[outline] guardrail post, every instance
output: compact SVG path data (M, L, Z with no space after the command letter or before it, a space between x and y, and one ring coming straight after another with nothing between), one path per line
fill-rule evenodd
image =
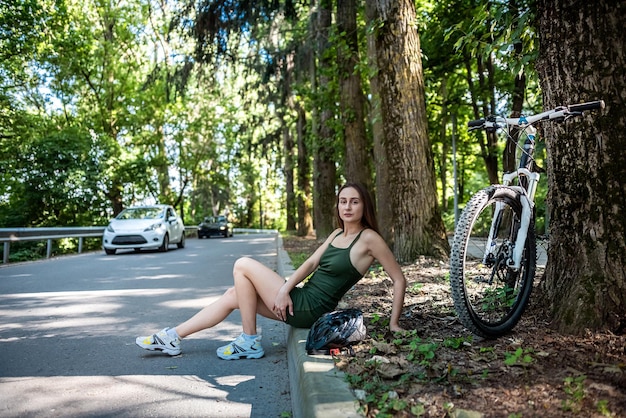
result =
M83 237L79 237L78 246L78 252L79 254L82 253L83 239Z
M47 254L46 258L50 258L51 257L52 249L52 239L48 239L47 242Z
M4 242L3 257L3 262L4 264L8 264L9 260L10 242Z

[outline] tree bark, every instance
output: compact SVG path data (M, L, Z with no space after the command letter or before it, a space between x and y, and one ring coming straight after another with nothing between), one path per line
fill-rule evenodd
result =
M375 193L377 212L377 218L381 235L386 242L391 245L393 241L393 212L389 203L389 190L388 185L389 173L389 169L384 142L384 132L381 118L380 97L378 85L378 75L377 71L370 71L370 86L371 98L369 110L369 119L372 125L372 129L375 169ZM368 55L368 63L373 69L377 69L376 38L370 30L367 35ZM366 1L366 18L368 22L375 22L377 19L377 14L374 2L370 1Z
M359 55L357 29L357 0L337 0L337 27L341 40L337 52L340 101L340 110L345 146L344 166L346 179L363 184L367 189L371 189L372 179L371 165L369 156L370 152L370 146L367 141L364 116L364 109L365 99L361 84L361 77L358 71Z
M394 214L393 237L392 249L400 262L414 261L420 253L447 259L449 247L438 205L433 159L428 136L423 74L419 38L415 25L416 13L414 2L407 0L392 2L381 0L374 0L379 23L376 35L376 46L379 87L386 154L389 167L389 204Z
M626 158L626 115L623 110L626 99L626 30L626 3L603 0L585 3L572 0L538 0L538 24L540 44L540 56L537 63L546 108L601 99L606 102L606 109L562 124L544 124L548 159L548 199L551 224L548 255L544 285L556 328L563 332L580 333L587 329L606 329L623 333L626 326Z
M286 215L287 221L286 228L288 231L292 231L296 230L296 202L294 186L294 159L293 150L295 145L292 137L291 132L287 126L283 126L282 131L284 151L284 167L286 199ZM283 119L283 124L285 123Z
M286 227L287 231L292 231L296 230L296 199L294 187L294 156L293 154L295 145L290 128L287 122L286 109L292 110L295 106L291 97L291 89L294 67L294 53L293 51L286 54L283 65L282 78L282 85L281 106L282 110L278 112L281 124L284 154L284 167L286 198L286 218L287 222Z
M321 108L319 112L319 125L318 134L314 139L314 224L317 236L321 238L331 233L335 227L335 197L336 173L333 131L331 124L333 116L333 109L323 98L329 92L324 90L330 88L330 77L327 75L332 64L330 54L326 51L331 47L328 38L332 21L331 0L320 0L318 9L317 38L319 65L316 73L320 75L317 87L318 96L322 97Z
M296 126L297 162L296 172L297 190L295 194L296 198L297 216L297 236L310 236L313 232L312 201L310 152L307 143L307 117L303 102L298 98L294 98L294 106L297 115ZM308 43L299 45L296 52L295 71L296 84L301 85L304 81L309 65L313 71L316 65L311 64L314 58L314 55L311 47Z
M311 212L311 189L309 172L310 170L309 155L306 143L306 133L305 129L306 123L306 112L298 103L296 107L298 115L297 124L298 165L297 170L297 176L298 192L296 193L297 199L297 211L298 215L297 236L307 236L313 233L313 222Z

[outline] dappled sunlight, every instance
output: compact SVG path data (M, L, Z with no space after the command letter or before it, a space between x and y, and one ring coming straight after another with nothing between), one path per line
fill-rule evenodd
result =
M249 381L255 379L255 376L251 375L230 375L228 376L219 376L215 378L215 382L222 386L229 386L233 387L238 385L241 383Z
M51 317L81 315L93 313L104 314L113 312L121 308L122 304L109 302L107 303L100 302L87 304L83 303L59 305L58 302L52 301L49 303L42 303L42 306L38 307L34 306L29 312L29 316L36 317ZM0 318L17 316L23 314L20 310L2 309L0 312Z
M267 244L267 242L273 241L276 239L272 236L255 237L251 235L240 235L235 237L226 239L226 238L222 239L221 244L236 244L244 241L248 244Z
M130 267L126 270L132 271L134 270L143 271L149 271L162 270L166 267L162 266L139 266L135 267Z
M79 416L87 411L98 411L98 415L107 416L121 415L126 416L180 416L180 412L184 410L188 416L206 416L215 414L220 415L216 402L228 395L233 386L249 380L254 377L235 376L226 383L213 383L195 375L128 375L122 376L25 377L15 378L0 378L0 402L6 406L2 411L11 416L49 416L54 415ZM227 416L250 416L252 407L249 402L228 402ZM193 400L193 409L189 408L189 400Z
M4 274L5 272L1 270L0 271L3 274L0 274L0 277L11 278L21 278L32 277L35 275L31 274Z
M155 280L153 281L160 280L165 280L175 278L181 278L182 276L178 274L164 274L160 275L145 275L132 277L122 278L117 279L119 280L126 281L149 280Z
M4 341L26 338L41 338L41 333L53 331L59 334L63 333L67 336L72 336L76 334L76 330L84 330L93 333L109 333L124 321L120 321L119 313L130 305L140 305L140 300L135 303L131 299L159 298L164 306L171 301L182 302L186 300L198 304L197 299L179 299L179 294L193 294L193 290L185 289L143 289L60 292L46 292L0 295L0 331L10 330L19 335L10 337ZM201 303L207 300L200 299Z
M163 288L161 289L132 289L98 290L74 291L51 292L21 293L0 295L0 300L5 299L11 300L26 299L40 299L49 302L54 301L59 302L63 302L75 300L83 300L87 298L116 297L137 295L148 296L160 296L181 291L188 291L191 289L173 289Z
M159 305L169 308L177 309L186 308L197 309L201 309L207 306L212 303L220 297L218 296L214 297L197 298L183 299L175 299L164 301Z

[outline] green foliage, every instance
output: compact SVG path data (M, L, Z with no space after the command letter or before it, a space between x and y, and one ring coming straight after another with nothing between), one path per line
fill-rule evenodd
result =
M581 405L585 396L585 385L586 375L578 375L580 376L573 377L569 376L564 379L563 389L568 398L562 401L562 408L564 411L579 412Z
M473 342L473 338L470 334L470 336L458 337L450 337L445 339L443 343L444 346L447 347L451 348L458 349L462 348L465 344L467 344L471 345L472 340Z
M525 367L531 364L534 360L530 354L534 352L532 349L523 349L519 347L512 353L505 353L505 357L504 363L509 366L515 366L517 365Z
M423 283L412 283L411 285L407 286L407 292L409 293L418 294L422 288L423 287Z
M384 326L382 327L387 327L389 323L389 318L383 317L376 313L375 312L372 316L371 323L375 325Z
M306 109L306 143L311 161L321 144L336 157L338 173L342 174L342 128L338 115L337 54L346 47L343 36L332 27L324 58L328 60L316 77L326 80L317 90L311 83L309 53L315 39L307 4L264 4L232 3L232 10L219 3L211 10L153 8L142 2L108 3L86 3L75 0L19 0L3 3L0 23L0 226L101 225L125 205L156 201L173 204L191 225L208 215L228 212L238 227L284 228L286 224L285 186L283 129L295 134L296 105ZM418 2L416 24L420 31L424 60L429 127L439 179L451 174L450 157L451 114L457 117L457 156L461 204L486 184L486 174L477 140L461 127L474 116L468 97L466 58L477 75L476 57L490 53L496 55L495 93L501 103L509 102L513 76L523 69L529 75L529 85L535 90L533 67L536 50L531 8L527 1L517 2L520 10L510 10L509 3L456 0L452 2ZM357 18L361 57L354 70L362 75L364 91L369 94L369 77L377 71L367 62L367 34L380 29L381 22L367 21L362 7ZM447 230L453 229L452 185L439 181ZM322 143L317 136L316 116L322 109L331 113L328 123L334 133ZM529 92L527 100L530 107L539 101L540 94ZM292 57L295 68L288 78L285 57ZM537 204L538 227L542 227L543 205ZM521 42L521 52L513 47Z
M310 255L310 254L302 252L300 253L291 253L290 256L292 263L293 267L296 269L302 265Z
M596 409L601 416L610 417L614 416L613 415L609 408L608 403L606 400L598 400L596 404Z

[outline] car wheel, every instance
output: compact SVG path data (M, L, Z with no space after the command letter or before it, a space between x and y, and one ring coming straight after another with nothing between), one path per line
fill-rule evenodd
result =
M185 247L185 235L183 231L180 241L177 244L177 248L181 249Z
M162 252L167 252L169 247L169 238L168 234L165 234L162 244L159 248L159 251Z
M109 255L114 255L116 253L116 249L105 249L107 248L104 249L106 254Z

